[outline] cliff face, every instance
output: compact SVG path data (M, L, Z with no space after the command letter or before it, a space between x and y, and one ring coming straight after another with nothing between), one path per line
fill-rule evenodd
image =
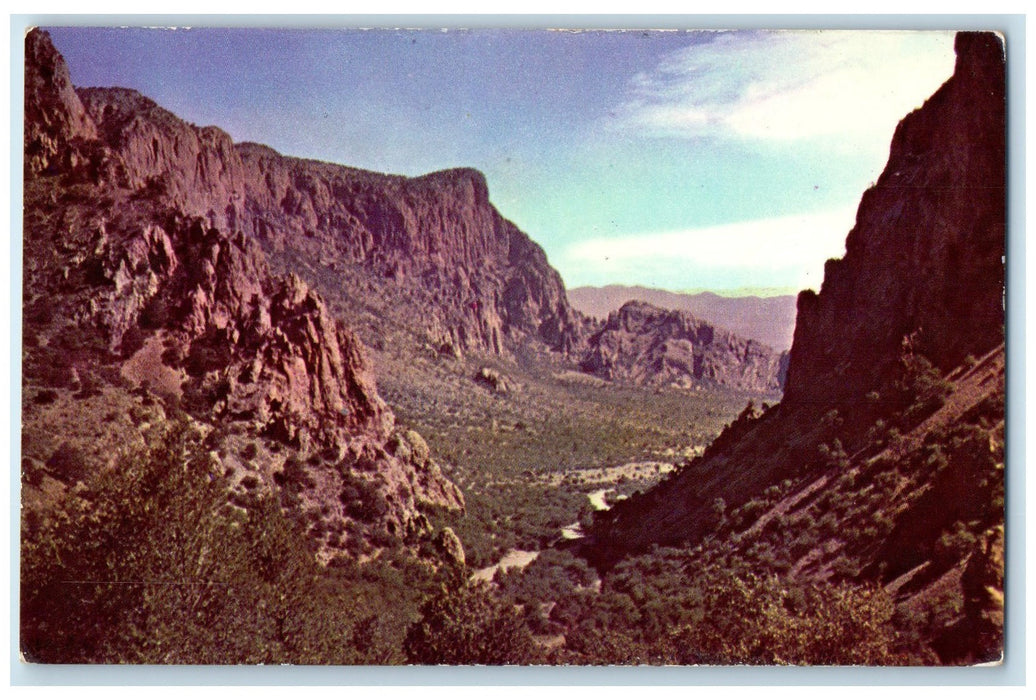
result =
M49 41L38 41L30 36L26 44L26 64L37 68L25 72L25 99L24 103L25 129L23 138L25 166L26 173L38 173L44 170L75 165L74 152L68 145L75 139L90 139L96 137L96 130L75 93L66 64Z
M581 364L583 370L606 379L629 382L640 385L719 386L759 393L777 393L781 390L783 355L755 341L744 339L684 312L663 310L642 302L630 301L609 316L603 328L588 339L588 349Z
M245 220L247 178L267 180L248 169L225 133L189 126L136 93L123 90L83 90L78 97L67 81L67 68L44 32L34 31L27 36L25 203L25 389L37 398L25 408L27 459L47 462L52 445L34 442L33 435L63 430L60 416L37 405L66 405L87 424L92 418L81 401L102 392L115 404L131 402L127 386L164 401L167 411L184 410L211 431L210 440L240 494L278 484L291 493L290 503L318 525L313 531L326 553L362 547L366 536L406 538L430 534L423 508L463 509L461 492L441 473L417 433L396 430L394 416L379 396L359 340L330 314L324 300L295 275L273 275L261 244L237 224ZM102 421L112 424L116 410Z
M750 406L704 453L657 487L620 503L596 520L590 553L606 566L621 556L659 544L688 546L748 557L760 570L808 581L847 580L886 588L904 619L925 620L907 626L945 664L995 660L1002 654L1005 352L1003 326L1005 198L1005 105L1003 48L995 34L961 34L956 41L958 57L955 74L924 106L903 120L894 137L888 165L876 186L863 196L844 259L828 263L821 293L802 292L783 401L763 413ZM964 602L947 606L947 595Z
M799 295L798 316L785 396L788 403L837 401L877 389L896 372L905 343L909 351L922 354L944 372L954 367L968 355L979 356L1003 342L1005 215L1005 92L1003 48L991 34L960 34L955 42L958 56L954 76L919 109L902 120L893 138L888 165L876 185L866 192L859 207L856 224L847 237L845 258L828 262L820 295L807 291Z
M498 213L489 201L487 183L478 171L458 169L412 178L377 174L336 165L281 156L269 148L254 144L234 145L228 135L213 127L198 128L182 121L136 92L115 88L90 88L77 91L86 111L110 149L108 158L95 163L86 175L96 182L114 182L128 190L145 190L183 213L203 218L209 226L241 232L274 251L290 250L331 269L356 264L369 271L376 283L418 292L429 301L422 310L429 335L454 352L473 350L499 354L507 352L507 344L532 337L559 351L570 351L580 339L579 319L569 306L560 277L548 264L542 249Z

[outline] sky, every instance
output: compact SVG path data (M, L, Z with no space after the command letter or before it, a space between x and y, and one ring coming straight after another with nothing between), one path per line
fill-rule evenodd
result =
M487 176L491 200L503 214L542 245L568 286L634 284L681 291L709 289L723 293L788 293L821 286L824 260L841 256L861 194L883 170L896 123L925 100L953 73L953 33L873 31L552 31L538 30L122 29L50 28L53 42L65 56L75 85L133 87L190 123L220 126L236 141L262 142L285 154L397 174L416 175L452 167L476 167Z

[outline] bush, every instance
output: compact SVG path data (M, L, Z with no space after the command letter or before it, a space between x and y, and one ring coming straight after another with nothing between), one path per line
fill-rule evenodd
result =
M422 606L420 619L408 628L404 642L404 651L409 662L418 664L493 665L534 664L540 657L524 618L510 605L494 598L486 586L464 583L457 587L444 586Z
M902 663L894 651L896 638L892 622L893 606L886 593L845 584L806 585L750 573L734 574L717 567L693 583L702 594L700 619L694 624L685 625L676 633L679 663L720 663L841 665Z
M86 455L80 448L68 442L63 442L45 464L54 477L66 482L73 483L86 477L89 473Z
M956 521L950 530L943 533L936 541L933 552L933 558L936 566L941 568L951 566L965 557L975 548L976 538L968 529L964 522Z
M364 522L373 522L384 516L389 511L389 506L376 484L361 477L345 474L343 478L343 488L339 496L347 514L351 517Z

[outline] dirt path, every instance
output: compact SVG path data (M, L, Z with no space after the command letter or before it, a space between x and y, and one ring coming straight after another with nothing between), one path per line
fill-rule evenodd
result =
M633 481L640 481L656 479L674 470L675 466L671 462L651 461L632 462L613 467L602 467L586 469L571 470L561 473L553 473L545 476L545 480L553 486L573 485L573 479L578 479L580 484L616 484L622 480Z
M610 507L605 500L605 495L613 489L600 489L589 494L588 493L588 498L592 507L597 511L601 511L608 510Z
M588 473L593 473L599 483L614 483L621 477L643 478L650 475L665 474L674 469L673 464L658 462L627 463L619 467L587 470ZM471 576L472 581L480 581L491 582L499 569L524 568L537 558L540 552L512 549L505 554L497 564L477 570ZM590 505L596 511L606 511L611 507L606 500L606 495L616 490L606 486L587 494ZM585 536L581 524L577 521L561 528L561 540L571 540L580 539ZM557 485L561 485L560 478Z
M561 530L561 538L564 540L574 540L583 538L585 535L579 522L577 522L564 526Z
M488 582L492 581L498 569L507 570L511 568L523 568L528 565L538 557L540 553L539 551L529 551L512 549L505 554L497 564L478 570L471 577L472 581L478 580Z

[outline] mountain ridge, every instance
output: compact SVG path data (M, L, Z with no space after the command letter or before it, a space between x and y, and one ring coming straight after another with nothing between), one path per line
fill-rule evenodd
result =
M639 286L616 285L601 287L580 287L567 290L569 301L573 308L591 317L604 320L628 301L639 300L664 309L684 311L728 329L743 337L755 340L779 351L790 349L795 325L796 301L794 295L778 295L767 297L748 295L725 296L708 291L693 293L678 292Z
M145 187L182 211L205 218L210 226L239 230L277 251L291 246L330 263L357 263L398 285L420 286L441 296L426 311L428 335L453 352L473 350L499 354L528 335L539 339L557 351L567 352L579 341L582 324L567 304L560 276L548 264L543 249L500 215L490 202L484 175L470 168L456 168L412 178L371 172L327 162L281 155L271 148L252 143L236 144L218 127L193 127L148 98L125 88L83 88L78 90L86 111L117 149L121 162L104 161L92 164L94 180L117 181L133 190Z
M433 533L424 509L464 510L464 497L429 456L421 437L396 425L394 414L378 395L368 358L358 338L330 313L323 299L295 274L275 275L259 242L233 225L242 207L232 200L221 214L213 209L244 182L229 136L214 127L194 128L134 91L90 88L76 93L67 81L68 69L44 32L32 31L27 38L27 101L47 105L46 116L27 110L25 137L25 354L24 455L33 475L29 484L63 480L46 468L58 446L43 433L67 430L48 405L68 406L74 416L76 401L101 393L119 410L156 413L162 420L184 413L205 429L231 483L232 497L247 503L257 491L287 488L289 508L311 519L311 531L326 559L350 550L354 555L386 537L415 542ZM81 468L106 469L111 456L99 455L99 461ZM128 427L127 441L148 422ZM78 420L89 425L95 416L84 412ZM302 475L299 459L310 460Z

